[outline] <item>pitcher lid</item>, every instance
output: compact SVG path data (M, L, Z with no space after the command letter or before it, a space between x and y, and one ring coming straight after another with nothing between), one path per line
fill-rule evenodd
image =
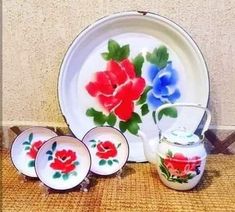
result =
M201 141L200 140L199 138L196 134L192 134L194 133L188 131L184 128L181 128L173 130L163 136L171 143L182 145L192 145L197 143Z

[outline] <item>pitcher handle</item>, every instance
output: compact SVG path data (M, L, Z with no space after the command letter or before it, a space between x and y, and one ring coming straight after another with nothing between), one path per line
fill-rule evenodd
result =
M156 123L159 130L159 134L161 138L161 130L159 124L158 116L159 112L166 108L173 107L191 107L203 109L207 114L207 118L202 131L202 135L204 138L204 133L208 130L211 120L211 113L208 108L203 107L199 104L187 103L177 103L171 104L172 103L167 103L162 105L156 109Z

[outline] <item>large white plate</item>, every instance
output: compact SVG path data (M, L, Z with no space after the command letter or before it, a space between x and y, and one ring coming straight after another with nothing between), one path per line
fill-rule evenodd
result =
M61 66L58 87L58 92L61 109L67 123L75 136L81 139L88 130L98 125L111 125L123 131L128 141L130 148L129 161L146 161L141 140L137 135L139 129L151 137L158 134L153 118L153 113L160 103L169 102L187 102L200 104L206 107L208 100L209 92L208 71L202 55L196 44L183 29L171 21L155 14L138 12L124 12L100 19L80 33L68 49ZM187 109L177 110L177 118L174 110L167 113L175 118L163 115L161 123L169 128L184 125L193 132L196 130L204 113L200 111L193 112ZM143 96L143 91L150 86L146 101ZM139 99L145 100L140 104L138 104ZM141 113L149 111L146 115ZM144 56L136 58L140 54ZM144 57L142 68L141 64Z

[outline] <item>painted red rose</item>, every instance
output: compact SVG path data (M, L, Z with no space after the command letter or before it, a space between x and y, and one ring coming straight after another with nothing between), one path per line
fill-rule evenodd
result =
M53 161L50 165L50 167L56 170L59 170L63 172L61 173L68 173L74 170L75 168L74 161L75 163L77 156L76 158L76 153L71 150L60 150L62 151L57 151L55 155L54 162Z
M103 159L107 159L111 157L115 157L117 154L117 150L115 146L112 142L108 141L103 141L105 142L100 142L97 146L97 150L99 151L95 154L99 157Z
M200 162L200 157L197 157L197 156L190 159L189 159L182 154L181 153L177 153L172 156L174 157L168 157L165 159L164 160L164 164L172 175L180 177L184 177L187 176L188 172L192 171L196 171L196 169L199 165L200 167L201 160Z
M95 81L87 84L86 89L91 96L96 97L101 105L109 112L113 112L122 120L126 121L131 118L134 107L134 101L140 97L144 90L145 84L145 80L141 77L137 77L134 66L127 58L122 61L118 62L111 60L107 63L106 70L102 71L96 72L95 77Z
M29 151L28 153L27 151L27 155L31 157L33 159L35 159L38 151L41 146L42 146L43 142L40 140L35 142L34 142L31 147Z

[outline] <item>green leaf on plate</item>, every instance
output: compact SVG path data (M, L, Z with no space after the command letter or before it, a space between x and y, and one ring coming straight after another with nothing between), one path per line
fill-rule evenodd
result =
M30 148L31 147L27 146L23 149L25 150L29 150Z
M136 76L141 76L142 74L142 67L144 62L144 58L141 53L139 54L133 59L133 63L135 68Z
M103 58L103 59L107 61L111 59L109 55L109 53L105 52L103 53L101 53L101 55Z
M91 147L94 148L96 147L96 144L92 144Z
M128 125L128 131L133 134L136 135L138 133L139 127L137 122L133 121L131 122L129 122Z
M128 126L126 122L120 121L119 124L119 128L123 134L125 131L126 131Z
M120 142L117 146L118 149L121 145L121 144Z
M33 160L31 161L29 161L28 166L31 167L35 167L35 161Z
M114 126L116 122L116 116L112 113L110 113L107 118L107 122L110 126Z
M61 177L61 173L59 172L55 172L53 176L53 178L60 178Z
M53 157L52 156L48 156L48 161L51 160L53 160Z
M96 140L93 139L91 140L88 141L90 142L96 143Z
M163 116L164 115L172 118L176 118L177 116L177 109L173 107L168 107L170 108L166 108L160 111L158 115L158 120L161 120Z
M76 161L74 163L75 166L79 165L79 163L80 162Z
M100 166L102 166L106 164L106 160L100 160L99 163Z
M46 154L51 155L53 154L52 151L48 150L46 153Z
M140 114L138 114L134 112L133 111L131 119L127 121L139 123L142 123L142 121L139 115Z
M159 48L155 48L152 53L149 53L149 51L146 55L146 60L153 64L157 65L160 68L162 68L166 66L168 61L169 55L167 51L167 48L164 46L160 46Z
M64 180L67 180L69 178L69 174L67 173L65 174L62 175L62 176Z
M108 42L108 50L110 55L113 56L116 54L117 54L118 51L120 51L120 45L114 40L110 39Z
M29 136L29 143L31 143L33 139L33 133L30 133Z
M150 86L146 86L146 87L140 98L136 103L136 105L140 105L146 102L147 96L147 94L149 91L150 90L153 88Z
M112 160L108 160L108 165L110 165L110 167L113 163L113 161Z
M116 159L113 159L113 162L118 163L120 162Z
M145 115L148 114L149 111L148 104L143 104L141 107L141 113L143 117Z
M31 144L27 141L23 142L23 145L29 145Z
M57 144L56 140L52 145L52 151L55 151Z

